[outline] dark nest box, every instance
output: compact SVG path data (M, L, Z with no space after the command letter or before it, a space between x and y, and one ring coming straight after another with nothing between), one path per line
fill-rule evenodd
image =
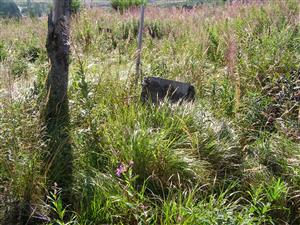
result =
M194 101L195 97L195 90L194 86L190 85L191 84L161 78L157 77L145 77L142 84L142 89L141 98L142 102L146 103L147 102L151 102L154 104L158 104L166 99L167 100L168 100L172 103L177 103L177 102L181 103L184 101Z

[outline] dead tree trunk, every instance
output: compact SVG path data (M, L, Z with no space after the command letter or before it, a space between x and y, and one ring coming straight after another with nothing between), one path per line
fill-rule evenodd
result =
M63 189L63 193L67 196L72 182L72 156L71 145L68 133L69 121L69 111L67 91L68 87L69 59L69 55L70 43L69 36L70 0L54 0L54 7L48 18L48 33L46 46L49 59L50 59L51 67L47 80L46 86L47 90L47 100L44 115L46 132L46 136L48 143L48 153L46 156L46 161L47 167L45 172L48 180L48 185L53 185L54 182Z
M69 24L70 6L68 0L64 1L58 0L54 0L54 9L50 14L48 18L48 33L47 42L46 46L49 59L51 63L51 69L47 80L48 102L48 115L57 114L57 107L67 100L68 75L69 65L69 50L70 46L69 37Z

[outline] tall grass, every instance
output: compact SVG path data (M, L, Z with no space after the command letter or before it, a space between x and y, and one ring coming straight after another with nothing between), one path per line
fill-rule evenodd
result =
M53 184L52 190L47 187L45 169L52 165L43 161L49 147L42 131L40 113L43 109L45 96L44 85L49 66L44 48L46 29L46 19L25 19L20 21L0 20L1 31L0 36L0 191L0 212L4 224L14 224L18 220L49 224L299 224L299 159L299 71L300 64L299 49L299 2L292 0L270 2L236 3L213 7L204 5L189 11L176 9L147 8L146 13L144 46L142 54L142 66L143 76L159 76L189 82L195 85L198 97L193 104L171 105L167 101L159 106L142 105L139 100L140 87L133 87L138 21L139 11L132 10L122 13L105 11L100 9L83 11L72 19L72 47L69 90L71 124L69 129L73 151L73 177L71 205L67 206L63 201L64 191L59 183Z

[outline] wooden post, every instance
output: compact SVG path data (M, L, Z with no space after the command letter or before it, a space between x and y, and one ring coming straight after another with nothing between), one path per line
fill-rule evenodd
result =
M136 84L137 84L139 79L141 76L141 68L140 70L141 64L141 59L142 41L143 36L144 22L144 18L145 6L144 3L141 7L141 13L139 26L138 39L138 48L137 52L136 67Z

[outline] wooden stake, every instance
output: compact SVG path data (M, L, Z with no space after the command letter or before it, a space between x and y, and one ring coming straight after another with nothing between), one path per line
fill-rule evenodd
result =
M136 60L136 84L137 84L139 79L141 75L141 68L140 70L141 64L141 59L142 41L143 36L144 22L144 17L145 7L143 4L141 7L141 13L139 26L138 41L137 59Z

